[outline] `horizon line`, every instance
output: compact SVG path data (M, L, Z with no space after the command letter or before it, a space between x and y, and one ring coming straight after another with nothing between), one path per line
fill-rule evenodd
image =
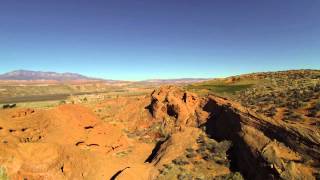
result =
M251 74L258 73L266 73L279 72L292 71L296 71L311 70L320 71L320 69L316 69L304 68L299 69L293 68L295 69L280 69L276 70L258 71L249 71L242 73L237 73L228 75L216 76L208 76L210 77L205 76L199 77L185 76L170 78L147 78L138 80L122 79L109 79L102 76L96 76L88 75L85 73L77 72L63 71L65 72L60 71L44 70L37 70L21 69L11 70L4 72L0 72L0 76L1 75L12 72L19 71L23 71L38 72L47 73L70 74L75 74L85 76L85 77L100 80L120 81L124 81L137 82L143 81L162 80L173 80L192 79L202 79L207 80L211 79L226 78L236 76Z

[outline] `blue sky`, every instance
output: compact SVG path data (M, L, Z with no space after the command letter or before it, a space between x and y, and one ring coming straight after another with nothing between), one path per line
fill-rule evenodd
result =
M113 79L138 80L145 79L162 78L205 77L220 77L251 72L307 68L320 69L320 1L316 0L267 0L263 1L251 0L228 0L224 1L216 0L173 0L153 1L117 0L113 1L101 0L77 0L71 1L59 0L30 0L26 1L10 0L5 0L0 2L0 73L18 69L81 73L85 75Z

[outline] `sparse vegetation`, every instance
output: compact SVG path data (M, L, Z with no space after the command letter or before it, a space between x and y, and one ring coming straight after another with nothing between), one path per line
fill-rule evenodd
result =
M33 137L40 141L47 141L52 129L56 128L62 132L76 130L74 134L72 153L88 153L88 159L92 158L88 164L108 169L99 163L111 160L127 161L139 168L144 159L144 155L150 155L152 160L145 162L164 164L159 169L158 179L190 179L194 180L217 179L230 179L243 180L242 175L238 171L248 176L248 172L240 168L238 164L245 158L239 157L250 150L257 151L251 145L251 141L255 141L255 135L262 131L263 138L257 136L259 146L275 139L273 143L278 141L284 145L272 144L266 146L265 151L256 153L271 153L266 157L278 158L286 164L291 163L296 163L298 168L302 163L280 158L269 149L281 147L281 149L274 149L287 156L285 142L294 144L290 147L295 147L295 141L303 143L312 152L317 149L317 145L309 146L304 139L312 138L317 141L310 132L320 126L319 115L320 106L319 95L319 76L314 76L312 71L300 76L298 72L293 73L269 73L254 74L199 83L185 87L194 92L205 92L230 98L248 108L260 114L264 114L267 118L249 112L263 122L268 121L281 130L279 136L265 125L263 131L250 125L253 121L247 115L245 109L232 102L212 96L210 100L220 100L223 105L217 104L218 109L211 110L211 104L202 103L202 100L208 100L206 97L202 98L190 93L178 90L173 85L171 89L164 88L161 95L157 91L154 96L159 97L158 103L163 99L164 104L153 104L156 111L150 111L146 108L152 102L152 98L143 96L148 91L131 92L119 90L107 93L74 95L64 100L18 103L18 108L10 110L1 110L5 117L0 128L1 133L9 136L16 135L23 144L30 144ZM229 121L227 113L239 117L240 124L248 127L248 129L240 127L239 133L243 134L247 141L244 145L251 149L243 149L234 138L221 138L222 141L218 142L207 135L212 128L207 124L208 120L216 120L217 110L222 110L220 118ZM60 108L37 111L32 115L20 110L26 107L48 108L71 103L78 105L58 106ZM268 169L277 166L272 162L252 158L254 167L256 162L261 169ZM196 129L196 134L201 133L197 139L193 132L189 143L189 136L180 136L176 139L171 138L193 128L200 127L208 131ZM284 129L290 123L296 127L297 133L289 135L284 132L292 129ZM303 160L309 166L315 158L311 157L304 157L306 153L301 153ZM177 142L188 142L180 146L184 148L170 148ZM0 178L8 178L5 169L0 169ZM13 128L7 129L6 123L16 122L17 126ZM304 123L308 131L302 128L300 136L300 123ZM250 170L254 169L246 163L242 166ZM14 143L4 137L4 143L9 144ZM47 112L54 112L56 117L52 118ZM295 153L289 152L288 156L294 159ZM28 122L33 122L37 122L31 124L36 128L30 128ZM47 119L55 123L45 124ZM39 136L33 135L44 129ZM253 124L258 126L260 122L256 120ZM61 146L65 146L65 142L61 140ZM164 116L152 116L158 113ZM273 121L270 117L281 121ZM85 122L86 126L82 127L82 122ZM24 122L27 126L20 127ZM235 138L241 141L243 137ZM203 106L210 106L207 110ZM91 116L93 111L96 116ZM78 85L76 89L82 89ZM102 162L99 158L105 158ZM174 94L170 98L169 94ZM71 107L75 107L75 112Z
M180 156L175 159L169 164L165 164L162 169L159 170L159 175L158 179L197 179L201 180L210 179L243 179L239 172L235 172L227 173L222 176L216 174L219 169L222 171L229 168L230 163L227 157L227 150L230 148L231 144L229 141L218 142L208 137L204 134L201 134L197 140L197 147L192 148L192 147L187 148L183 156Z
M221 95L233 95L237 92L244 90L253 86L253 84L227 84L223 83L219 84L208 84L204 83L202 84L198 84L185 86L186 90L194 91L196 92L205 89L209 91L209 93L215 93Z
M130 149L124 150L126 151L121 151L116 153L116 156L121 158L124 157L128 156L128 154L132 152L132 149L128 148Z
M7 175L6 170L2 167L0 165L0 180L8 180L9 179Z
M312 117L318 117L320 110L320 101L317 102L312 106L309 108L308 107L308 112L307 116Z
M197 140L198 145L199 143L199 148L195 151L197 152L201 155L202 159L206 160L207 161L213 161L216 163L229 167L229 160L227 159L227 155L226 153L229 148L230 148L231 144L229 141L223 141L219 143L218 142L203 135L201 135Z
M5 104L1 107L3 107L3 109L13 108L16 107L16 104Z
M236 173L231 173L227 175L221 176L214 178L217 180L244 180L243 176L238 172L234 172Z
M320 103L316 101L320 98L320 71L312 70L299 70L295 71L272 72L268 73L256 73L231 77L230 78L213 80L207 82L197 83L184 87L188 90L200 93L204 92L200 90L207 90L207 94L211 93L230 98L255 111L269 117L273 118L277 117L286 120L303 121L308 120L308 117L313 118L317 117L319 115Z

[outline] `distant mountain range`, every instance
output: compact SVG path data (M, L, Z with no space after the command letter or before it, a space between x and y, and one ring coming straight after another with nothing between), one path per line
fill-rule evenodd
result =
M123 81L111 80L95 78L85 76L80 74L66 72L68 73L46 72L41 71L19 70L15 70L17 71L12 71L7 73L1 74L0 75L0 80L17 81L21 80L26 81L36 81L43 80L52 81L50 80L62 82L63 81L95 81L99 80L104 81L110 83L125 83L123 82L131 83L128 81ZM198 82L207 80L209 79L199 78L183 78L179 79L153 79L141 81L131 82L132 83L156 85L169 84L184 84Z
M39 71L21 70L15 70L17 71L12 71L7 73L1 74L0 75L0 80L46 80L64 81L83 80L100 80L96 78L91 78L80 74L72 73L66 73L46 72Z

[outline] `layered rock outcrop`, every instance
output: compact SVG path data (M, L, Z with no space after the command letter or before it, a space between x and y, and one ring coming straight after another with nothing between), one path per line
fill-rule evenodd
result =
M199 118L206 115L200 108L201 99L191 92L187 92L181 89L174 86L164 86L152 92L151 97L151 102L147 107L154 118L157 120L163 121L164 125L166 129L170 129L171 132L181 129L185 127L198 127L204 122L200 122L206 118Z
M178 133L185 133L185 129L197 127L204 129L208 136L218 141L229 140L233 144L231 148L228 152L231 163L230 169L241 172L247 179L313 179L319 175L320 145L320 136L316 127L308 127L297 124L291 124L281 121L277 121L252 112L239 104L220 97L212 96L201 98L192 93L186 92L176 87L168 86L154 91L151 96L151 102L148 107L150 112L155 119L162 120L166 127L170 130L172 137L176 137ZM158 164L162 157L171 157L164 154L175 154L174 150L167 147L173 139L168 138L167 142L162 143L155 154L154 159L149 161ZM189 136L184 139L182 135L180 141L186 141L187 144ZM164 158L166 162L169 158Z

